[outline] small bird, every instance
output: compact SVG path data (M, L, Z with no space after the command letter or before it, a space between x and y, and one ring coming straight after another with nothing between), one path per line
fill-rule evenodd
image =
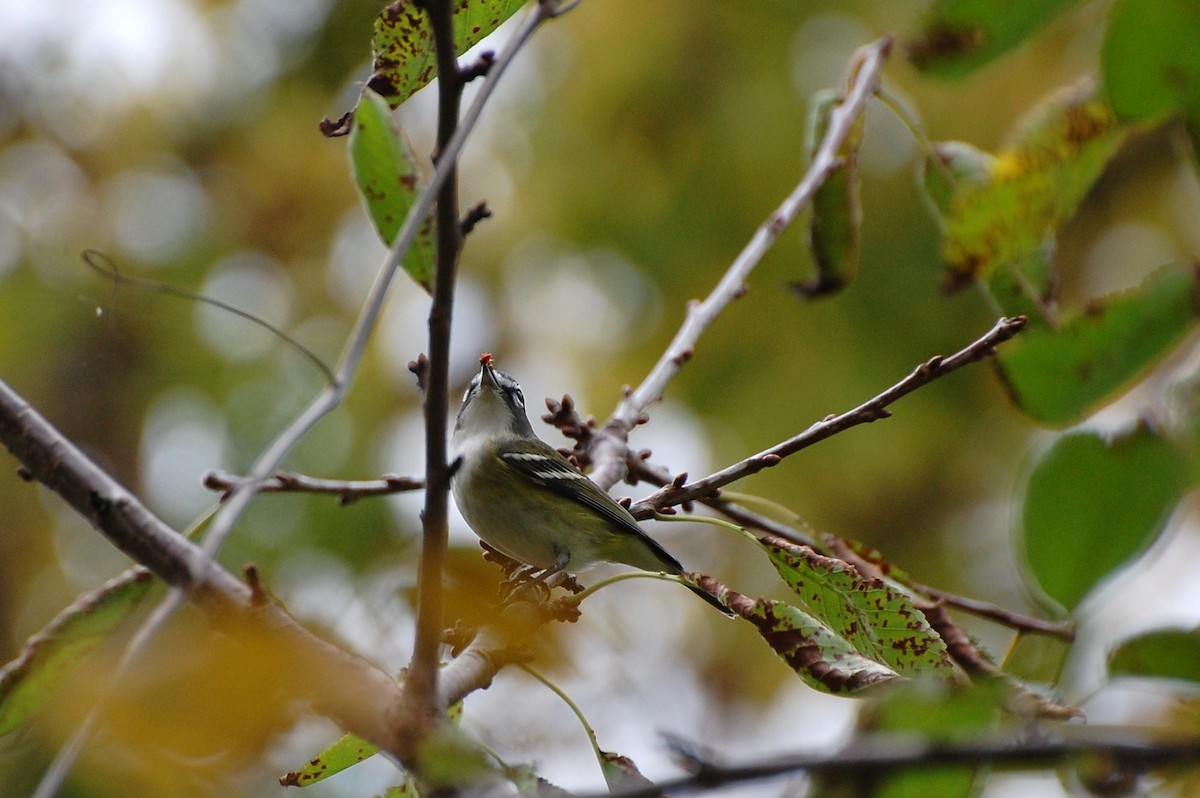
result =
M642 530L631 514L551 446L537 438L529 421L521 388L510 376L494 368L489 353L480 357L480 369L464 395L451 440L452 492L459 510L476 535L500 553L541 570L539 581L568 568L581 569L600 561L621 563L645 570L682 574L682 565ZM728 616L734 614L711 595L689 584L689 589Z

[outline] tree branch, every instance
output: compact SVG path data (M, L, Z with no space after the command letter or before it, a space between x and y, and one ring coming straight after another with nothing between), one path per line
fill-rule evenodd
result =
M424 478L412 476L386 475L376 480L338 480L314 477L298 473L280 471L258 485L258 491L262 493L309 493L335 495L341 505L349 504L361 498L388 495L425 489ZM217 470L206 472L203 478L203 485L210 490L228 493L238 488L246 482L248 478Z
M408 668L398 720L402 725L401 741L421 741L429 725L441 721L445 707L438 689L439 654L443 633L443 572L447 546L450 469L447 460L446 432L449 413L449 366L451 327L459 255L464 233L459 217L457 174L458 151L450 149L459 131L459 114L463 88L469 77L459 69L454 39L452 3L448 0L423 0L419 3L428 15L433 32L438 69L438 121L436 165L446 177L438 192L435 216L437 259L433 295L428 321L429 348L424 390L424 406L426 463L422 545L418 583L418 609L413 657ZM556 12L549 0L542 1L518 34L518 47L536 25ZM492 87L516 49L511 45L504 58L490 67L485 89ZM417 772L416 748L401 752L403 761Z
M458 262L463 236L459 219L457 153L442 154L457 129L465 78L458 65L454 40L452 0L421 0L416 4L424 10L432 26L437 65L438 114L435 163L448 176L439 191L435 208L436 264L432 299L428 318L429 346L424 397L425 470L425 504L421 516L423 532L418 575L417 617L413 656L408 668L398 720L411 733L404 736L415 742L424 738L429 726L438 722L444 708L438 703L437 681L443 625L443 598L442 575L448 539L448 495L450 474L447 462L446 428L449 410L449 361L450 335ZM403 762L417 773L416 750L403 752Z
M817 422L798 435L751 456L722 470L698 480L680 485L671 484L634 504L638 512L650 511L719 495L720 488L759 471L778 464L782 459L854 426L888 417L891 413L885 408L900 398L961 367L993 355L996 346L1012 338L1024 327L1025 317L1001 318L990 331L962 350L949 357L936 356L918 367L904 379L856 408Z
M851 84L842 101L831 113L828 129L807 171L795 189L758 229L716 286L704 300L690 302L684 323L649 374L637 388L627 392L594 442L590 457L595 465L591 477L606 490L624 478L623 448L633 427L643 419L647 408L662 397L667 386L691 357L701 335L730 303L744 293L746 279L783 231L811 201L816 191L841 164L837 152L869 99L879 88L882 70L894 42L890 35L861 48L856 54L851 69Z
M915 592L963 611L1019 631L1053 636L1068 641L1074 641L1076 627L1070 622L1054 621L1028 616L988 602L959 595L907 579L904 584ZM867 564L853 553L842 539L832 535L814 536L794 526L776 521L723 498L710 496L696 500L744 527L770 533L853 562L861 570ZM664 467L653 464L640 456L630 452L627 462L630 475L636 480L643 481L662 487L672 485L673 474ZM631 506L631 512L641 521L654 516L655 510L640 503ZM563 415L561 404L552 409L552 417L570 425L570 419Z

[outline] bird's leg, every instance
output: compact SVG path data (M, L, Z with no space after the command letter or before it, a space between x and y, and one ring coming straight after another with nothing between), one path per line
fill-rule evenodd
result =
M558 551L554 562L550 567L543 570L533 581L540 584L545 584L547 579L552 576L563 571L569 562L570 557L569 553L562 551Z
M532 576L537 570L533 568L522 569L514 573L510 580L513 586L504 599L505 604L514 599L519 592L529 587L535 587L544 598L548 599L552 589L545 583L547 579L565 570L570 558L568 552L558 551L554 562L550 567L543 569L536 577Z

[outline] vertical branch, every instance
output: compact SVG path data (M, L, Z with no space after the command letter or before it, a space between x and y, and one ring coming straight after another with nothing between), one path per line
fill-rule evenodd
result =
M436 162L448 175L439 192L434 216L437 240L435 283L429 318L429 358L425 389L426 490L423 520L423 542L419 571L417 628L413 656L405 686L400 724L421 730L436 719L442 708L438 706L436 681L443 624L442 575L448 536L448 500L449 476L446 435L449 407L449 351L454 292L461 233L458 217L457 154L447 154L447 162L441 162L457 127L464 80L457 63L453 32L453 19L450 0L425 0L421 3L433 27L438 67L438 121ZM420 739L420 733L408 739Z

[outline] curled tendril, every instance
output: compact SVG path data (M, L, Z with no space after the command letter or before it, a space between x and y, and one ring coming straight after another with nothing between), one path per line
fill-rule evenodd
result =
M112 259L98 251L89 249L82 252L81 257L88 266L117 285L127 285L205 304L218 308L248 321L266 330L303 356L321 372L327 383L332 384L335 380L332 370L319 356L299 342L265 320L247 311L225 302L206 296L184 290L156 280L131 277L121 274Z

